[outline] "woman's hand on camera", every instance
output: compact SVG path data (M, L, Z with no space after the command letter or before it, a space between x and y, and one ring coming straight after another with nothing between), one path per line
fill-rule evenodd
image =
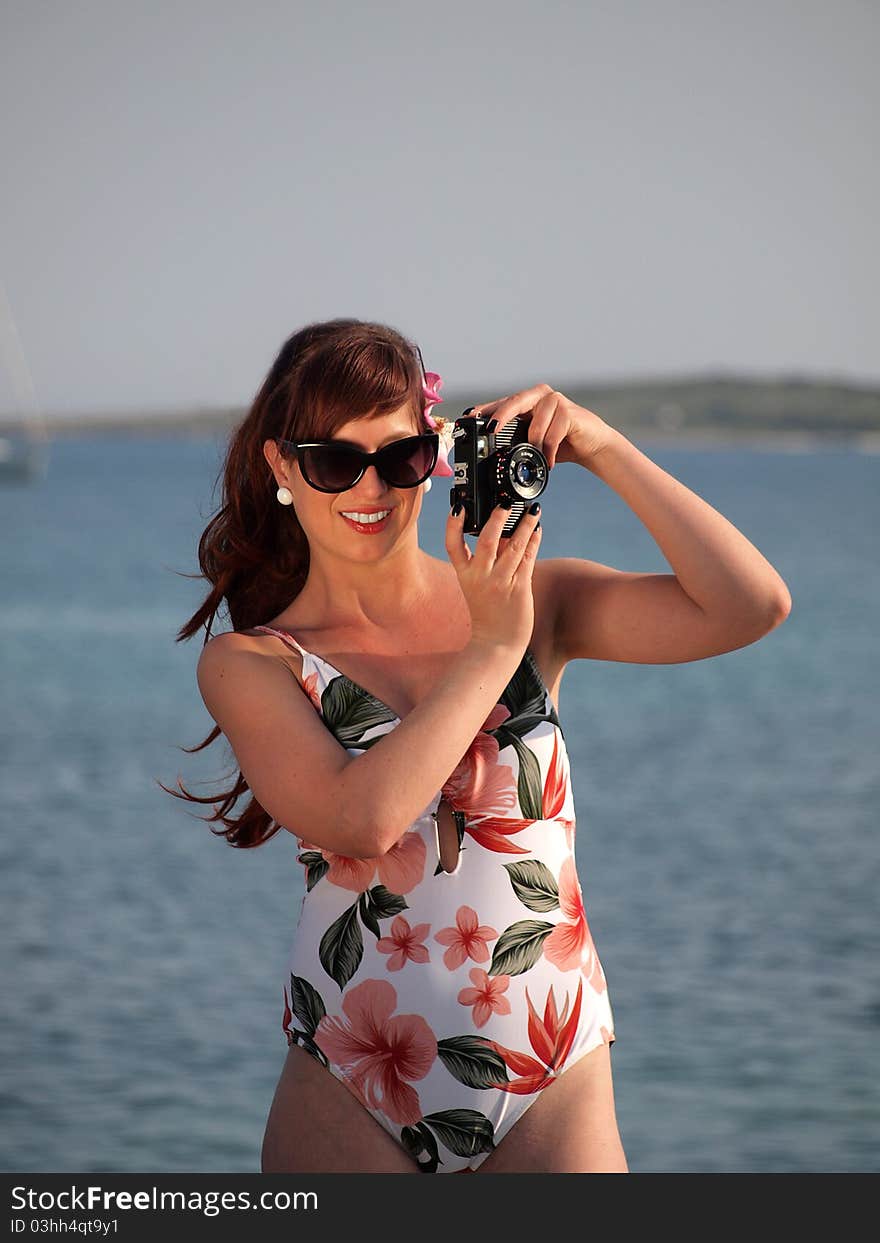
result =
M534 515L525 510L512 534L502 540L501 533L510 515L510 510L496 506L479 534L474 553L467 547L464 534L464 508L456 515L450 512L446 532L446 548L457 575L471 615L472 639L515 649L521 656L530 641L534 625L534 605L532 589L532 576L541 537L540 512Z
M496 434L510 421L529 414L528 441L543 452L551 470L557 462L574 462L586 466L601 450L615 431L592 411L580 406L560 392L543 383L515 394L471 407L474 414L497 420Z

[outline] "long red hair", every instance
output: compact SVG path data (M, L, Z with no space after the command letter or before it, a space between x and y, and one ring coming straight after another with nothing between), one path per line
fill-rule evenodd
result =
M212 624L224 601L232 630L248 630L280 614L303 589L309 570L309 545L292 507L281 507L276 498L277 483L261 448L267 439L324 440L352 418L381 417L410 402L419 430L431 430L424 419L423 374L416 346L391 326L354 319L337 319L304 326L284 343L242 422L232 430L217 480L222 476L222 502L200 537L198 551L201 575L210 585L208 595L175 636L180 643L204 627L206 643L212 636ZM166 793L189 802L214 805L213 814L199 818L225 826L210 831L238 849L262 845L282 827L263 809L252 794L240 815L230 813L249 787L240 770L232 787L201 798L187 790L178 775L177 791L157 782ZM222 732L217 724L198 746L180 748L191 754L208 747Z

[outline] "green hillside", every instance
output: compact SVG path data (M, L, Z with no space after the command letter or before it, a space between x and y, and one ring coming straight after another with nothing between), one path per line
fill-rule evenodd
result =
M753 378L720 374L704 376L560 386L567 395L627 434L643 434L668 438L706 437L726 439L776 437L795 433L818 438L867 437L871 442L880 431L880 386L795 378ZM116 415L46 416L49 434L67 436L102 430L121 434L172 433L195 436L227 431L245 415L244 408L205 408L185 410L129 411ZM444 391L442 414L454 417L472 403L492 397L481 387L480 391Z

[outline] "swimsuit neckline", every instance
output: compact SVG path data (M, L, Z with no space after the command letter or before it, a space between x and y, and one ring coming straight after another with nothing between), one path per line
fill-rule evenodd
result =
M324 664L338 676L343 678L365 696L390 713L395 723L401 724L404 719L397 715L391 707L374 694L337 668L324 658L306 649L292 634L277 627L258 626L253 629L266 630L271 633L280 634L292 640L301 653ZM549 694L539 667L530 649L526 648L523 658L528 661L541 687L544 696L545 704Z

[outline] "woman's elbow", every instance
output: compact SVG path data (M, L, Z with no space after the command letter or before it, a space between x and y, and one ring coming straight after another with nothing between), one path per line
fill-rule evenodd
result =
M787 619L791 612L792 606L792 597L786 586L783 583L783 590L777 600L776 600L772 616L771 629L777 626Z

